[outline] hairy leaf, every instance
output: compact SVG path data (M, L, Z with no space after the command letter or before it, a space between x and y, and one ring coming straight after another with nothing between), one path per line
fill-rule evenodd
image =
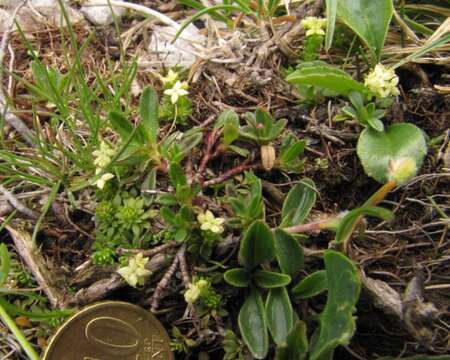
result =
M294 186L289 192L284 201L282 211L282 220L281 227L287 227L299 224L303 222L309 214L316 201L315 185L313 181L306 178Z
M251 278L249 273L246 269L240 268L234 268L236 269L231 269L225 272L224 274L224 278L226 282L233 286L238 287L246 287L250 284Z
M277 350L275 360L304 360L307 358L308 348L308 344L306 324L299 320L288 336L287 339L286 345L278 348Z
M303 249L295 238L291 235L280 229L276 229L275 232L275 247L276 257L279 265L283 273L290 275L292 277L294 277L299 274L299 273L303 267L304 260L304 256Z
M272 260L275 255L274 236L269 227L263 221L255 221L248 229L241 242L239 253L239 260L242 265L247 268L254 268L263 262Z
M333 352L337 346L348 344L356 329L355 321L353 314L355 310L355 306L359 298L360 290L361 286L359 276L356 268L351 261L343 254L333 250L326 250L324 256L325 267L327 275L328 291L328 295L327 302L323 311L319 316L320 326L317 340L311 353L311 360L319 360Z
M238 322L242 338L252 354L257 359L263 359L266 357L268 350L268 335L263 303L261 295L259 291L253 289L241 308L238 317Z
M283 287L289 284L291 280L290 276L282 273L268 271L262 270L257 270L253 275L253 279L257 285L263 288L269 289Z
M325 270L321 270L313 273L309 275L303 279L296 285L292 288L291 292L295 298L304 299L312 297L319 294L327 289L327 279Z
M147 137L152 143L156 144L157 140L157 135L159 124L159 104L158 97L156 92L151 86L147 86L143 91L140 100L140 106L141 124Z
M337 16L361 38L368 47L372 54L375 62L379 62L389 26L393 13L393 7L392 0L339 0L337 3Z
M270 290L266 301L265 310L268 329L275 343L279 346L285 344L287 337L293 326L293 312L292 305L285 287Z
M351 76L344 71L334 67L324 64L311 63L311 66L306 66L293 72L287 76L286 80L291 83L301 85L310 85L326 89L342 95L347 95L352 91L364 92L364 85L352 79Z
M360 135L357 146L357 153L367 175L382 183L390 181L390 170L393 162L397 161L404 158L410 158L414 160L417 170L419 169L427 152L427 147L425 137L423 131L412 124L406 123L400 123L392 125L382 132L373 130L369 128L365 129Z

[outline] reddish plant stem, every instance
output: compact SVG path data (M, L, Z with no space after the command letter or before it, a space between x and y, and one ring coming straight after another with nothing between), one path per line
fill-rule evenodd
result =
M229 178L249 169L255 168L259 165L257 164L244 164L246 163L239 165L225 172L221 175L217 177L204 182L201 187L207 187L213 185L218 184L228 179Z
M314 232L318 232L322 230L322 225L323 225L330 221L328 220L313 222L305 224L300 224L285 228L283 230L288 233L297 233Z
M178 253L178 255L183 284L186 289L188 288L191 283L186 257L186 244L184 244Z
M204 172L206 168L207 164L210 160L212 156L213 152L213 148L219 136L221 131L218 129L214 129L207 135L206 144L206 151L201 161L199 166L198 173L199 181L201 181L204 175Z

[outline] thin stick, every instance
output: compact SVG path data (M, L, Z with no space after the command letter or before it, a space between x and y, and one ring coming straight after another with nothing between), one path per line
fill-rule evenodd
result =
M156 288L152 297L151 308L151 312L156 312L159 306L159 303L162 296L163 291L167 288L178 266L179 260L178 254L176 255L174 259L171 266L170 267L166 272L158 284Z
M20 212L24 214L30 218L35 220L39 218L39 214L36 212L30 209L26 206L20 201L10 192L3 187L3 185L0 185L0 191L5 197L10 204Z
M183 245L178 254L178 255L182 277L183 284L186 289L190 287L191 282L186 258L186 244L183 244Z
M148 250L136 249L131 249L119 248L117 251L119 255L121 255L129 253L136 254L141 253L146 257L151 257L162 252L166 250L174 247L178 245L179 244L174 241L170 241L170 242L161 245Z
M19 10L24 6L25 2L23 0L15 9L12 14L9 22L7 26L7 29L4 33L2 40L0 44L0 113L2 113L7 123L15 129L23 138L30 146L35 146L33 140L34 136L31 130L25 125L23 121L11 112L7 110L6 97L3 88L1 84L1 80L3 76L3 60L5 55L5 51L9 43L9 38L13 28L16 16Z
M203 183L203 187L207 187L213 185L218 184L226 180L231 177L250 169L255 168L259 165L257 164L242 164L225 172L221 175L213 179L206 181Z

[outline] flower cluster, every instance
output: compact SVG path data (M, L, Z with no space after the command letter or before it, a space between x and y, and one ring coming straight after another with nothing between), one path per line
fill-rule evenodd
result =
M210 211L208 210L204 213L202 213L197 216L197 220L201 225L201 230L206 231L210 231L214 233L219 234L223 232L224 230L223 224L226 220L223 218L213 216L215 215Z
M117 271L126 281L130 286L136 287L138 284L143 285L147 277L151 275L151 271L144 268L149 259L150 258L144 257L142 253L138 253L134 258L130 258L129 261L128 266L122 267L117 270Z
M397 87L399 80L393 69L388 68L381 64L377 64L373 70L366 76L364 85L373 93L378 97L382 98L390 96L394 96L399 95L399 91Z
M391 161L389 165L389 175L390 179L396 181L400 185L405 183L415 175L417 171L417 167L416 163L414 159L410 157L404 157Z
M102 141L98 150L93 151L92 155L94 156L94 164L96 165L96 169L95 174L99 174L111 161L111 157L114 157L115 152L106 142ZM115 177L112 173L104 173L95 183L99 189L103 189L107 181Z
M209 285L208 281L201 279L193 283L189 284L189 289L185 292L184 296L185 300L188 304L192 304L196 302L200 297L202 293L203 290L208 289Z
M301 23L306 30L306 37L308 37L314 35L319 35L324 36L325 34L324 28L325 30L327 20L325 18L321 18L309 16L302 20Z

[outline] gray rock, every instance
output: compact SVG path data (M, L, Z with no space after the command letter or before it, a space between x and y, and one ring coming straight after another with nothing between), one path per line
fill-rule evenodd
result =
M84 3L80 10L87 20L95 25L100 26L108 25L114 22L114 18L110 8L105 0L89 0L84 2ZM116 18L119 19L124 16L126 12L126 8L116 6L112 6L113 11ZM107 6L88 6L96 3L105 4Z

